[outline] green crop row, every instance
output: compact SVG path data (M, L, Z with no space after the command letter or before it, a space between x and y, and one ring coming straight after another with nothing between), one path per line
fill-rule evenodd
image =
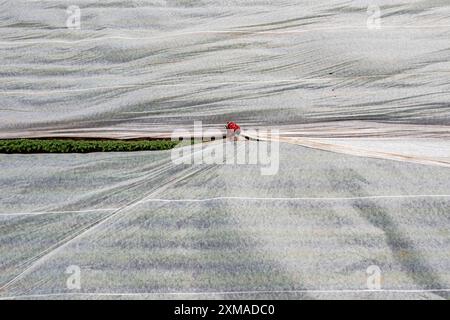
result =
M6 153L10 154L15 153L78 153L101 152L130 152L137 151L160 150L166 150L175 147L178 143L177 141L161 140L156 140L148 141L144 140L134 141L110 140L64 140L42 139L11 139L9 140L0 140L0 153Z

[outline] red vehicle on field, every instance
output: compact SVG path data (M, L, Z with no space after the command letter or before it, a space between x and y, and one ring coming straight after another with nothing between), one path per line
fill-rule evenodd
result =
M227 130L227 137L229 138L234 137L235 142L236 141L241 132L240 127L239 125L234 122L227 122L226 128Z

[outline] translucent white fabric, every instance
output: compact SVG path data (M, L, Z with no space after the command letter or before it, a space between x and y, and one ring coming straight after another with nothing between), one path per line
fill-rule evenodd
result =
M121 154L51 155L1 155L0 198L1 235L0 239L2 298L20 297L25 298L238 298L255 297L278 298L448 298L450 260L449 249L450 169L440 167L330 153L290 144L281 144L279 170L276 175L262 176L258 165L220 164L174 164L170 158L171 151ZM381 291L368 291L366 269L373 265L380 267L382 274ZM75 290L68 285L68 268L74 266L80 269L81 288ZM236 146L259 143L239 141Z
M237 121L243 128L318 122L360 120L365 121L449 125L449 120L450 7L446 1L377 1L382 19L377 20L377 8L369 7L372 1L347 1L339 0L317 1L282 0L278 1L163 1L155 0L102 2L87 0L77 2L80 12L80 29L68 29L68 1L33 1L18 0L0 2L0 63L1 67L0 110L0 137L84 134L120 137L157 135L200 120L207 126L222 127L227 120Z

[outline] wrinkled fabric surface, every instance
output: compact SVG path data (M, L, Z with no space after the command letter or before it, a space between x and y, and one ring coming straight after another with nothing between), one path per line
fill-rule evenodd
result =
M66 27L68 2L64 1L18 1L0 1L0 58L2 86L0 92L0 136L8 134L19 136L26 131L34 135L79 132L95 133L99 131L127 135L134 132L143 135L169 130L201 120L207 125L222 125L231 119L244 126L282 125L341 120L356 120L405 123L449 125L449 61L450 9L447 0L377 1L381 14L380 29L368 28L374 14L368 8L372 1L303 1L291 0L269 1L164 1L154 0L102 2L86 0L76 2L82 12L80 30L70 30Z
M261 298L448 298L450 261L449 249L450 169L444 168L331 153L290 144L280 144L280 161L277 175L262 176L258 164L173 164L170 151L121 154L55 155L1 155L1 234L0 238L2 298ZM382 288L387 292L367 292L367 267L376 264L382 271ZM81 271L81 290L68 290L66 269L77 265ZM234 146L245 149L261 142L239 141Z

